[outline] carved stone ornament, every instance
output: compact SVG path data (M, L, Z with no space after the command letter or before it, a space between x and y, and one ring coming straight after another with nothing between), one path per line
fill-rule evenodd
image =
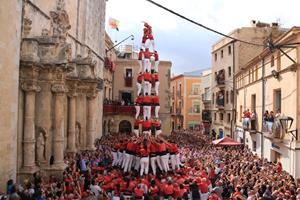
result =
M97 90L94 89L87 92L87 98L89 99L93 99L97 97Z
M50 11L51 23L53 30L53 36L66 37L67 33L67 32L71 27L69 20L69 17L66 11L65 10L65 4L64 0L58 0L57 3L57 10L55 11Z
M82 56L81 55L77 55L77 57L75 61L77 65L77 71L79 78L86 79L95 79L96 77L95 68L97 63L93 58L92 53L89 49L88 54L85 58L80 57Z
M57 93L64 93L68 91L64 84L53 84L51 88L52 92Z
M36 83L30 82L25 82L21 84L21 87L24 91L29 92L37 92L41 91L40 85L39 87Z
M23 27L23 34L25 37L28 36L32 28L31 26L32 24L32 20L30 20L30 19L26 17L27 18L24 18L23 24L24 22Z

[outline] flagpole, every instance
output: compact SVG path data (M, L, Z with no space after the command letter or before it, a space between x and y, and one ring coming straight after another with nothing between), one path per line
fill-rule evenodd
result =
M130 38L133 40L134 39L134 35L131 35L127 37L118 43L114 45L114 46L107 50L106 49L106 53L110 51L115 48L115 47L119 45L125 41Z

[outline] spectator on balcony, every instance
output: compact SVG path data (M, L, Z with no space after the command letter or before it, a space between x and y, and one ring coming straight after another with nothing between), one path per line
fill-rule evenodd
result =
M138 73L141 73L143 69L143 65L144 55L144 51L142 47L139 52L138 57L139 68Z
M257 115L255 110L253 110L251 114L251 130L256 130L256 121Z
M224 96L223 91L219 91L221 92L218 92L217 102L219 106L224 106Z
M144 80L144 89L143 87L144 91L144 96L146 93L151 94L151 90L152 84L151 85L152 80L152 76L150 72L149 74L149 72L146 68L146 72L143 74Z
M250 122L251 114L248 108L245 112L244 110L244 128L247 129L249 128Z

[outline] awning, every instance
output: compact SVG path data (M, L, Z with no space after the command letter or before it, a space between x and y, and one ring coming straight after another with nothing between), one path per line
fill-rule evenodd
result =
M222 146L233 146L244 145L241 143L236 141L229 137L223 137L225 138L218 139L211 142L215 145Z

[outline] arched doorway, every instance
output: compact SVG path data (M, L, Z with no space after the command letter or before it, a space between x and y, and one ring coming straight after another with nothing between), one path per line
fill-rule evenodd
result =
M119 125L119 132L124 133L129 133L133 132L131 130L131 123L129 121L125 120L124 120L120 122Z

